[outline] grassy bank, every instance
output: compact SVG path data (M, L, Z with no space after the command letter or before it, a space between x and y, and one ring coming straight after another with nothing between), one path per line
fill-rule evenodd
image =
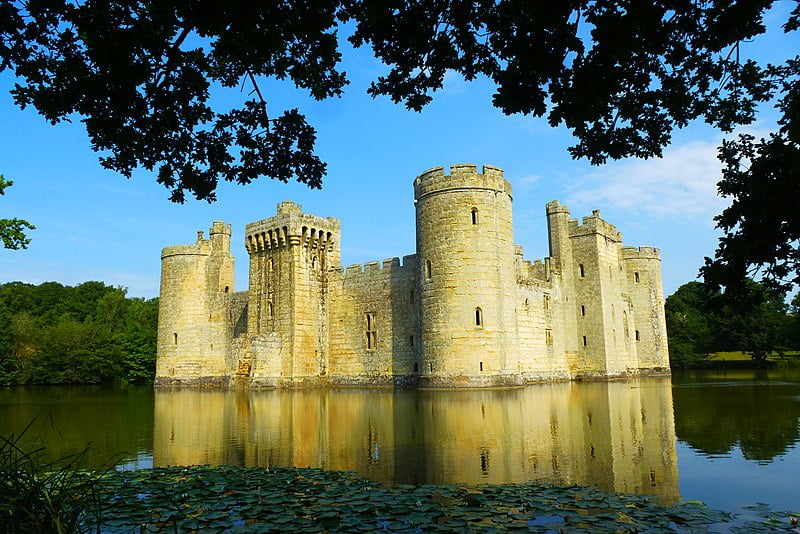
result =
M772 368L781 367L800 367L800 351L794 351L772 352L763 363L753 360L749 353L738 351L732 351L730 352L718 352L710 354L708 359L697 363L699 368L722 369L740 369L764 367Z

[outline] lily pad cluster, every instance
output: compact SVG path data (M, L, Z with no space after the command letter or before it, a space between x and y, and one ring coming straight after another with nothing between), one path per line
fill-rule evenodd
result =
M315 469L195 466L106 473L97 485L99 527L103 532L214 531L220 532L371 531L400 532L455 531L494 531L517 530L533 532L655 532L666 531L705 532L711 527L736 528L743 523L727 513L710 509L701 502L686 502L673 507L662 507L646 496L613 494L586 487L561 487L537 483L471 486L457 485L399 485L393 488L384 488L355 474ZM787 512L771 512L767 507L746 525L789 531L796 528Z

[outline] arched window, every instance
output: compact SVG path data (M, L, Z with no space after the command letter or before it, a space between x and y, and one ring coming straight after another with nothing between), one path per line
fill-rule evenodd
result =
M177 333L173 333L174 343L176 346L178 342L178 335Z
M471 213L471 221L473 225L477 225L478 223L478 212L477 208L472 208Z
M475 308L475 322L476 326L482 326L483 322L482 311L480 307Z
M225 286L224 289L224 293L229 293L229 288L230 290L229 286Z
M628 340L630 337L629 332L628 319L627 312L623 310L623 327L625 335L625 339Z
M431 262L430 260L426 260L426 279L430 280L432 277L432 267Z
M272 302L269 302L268 305L268 311L269 317L273 317L274 313L274 306Z

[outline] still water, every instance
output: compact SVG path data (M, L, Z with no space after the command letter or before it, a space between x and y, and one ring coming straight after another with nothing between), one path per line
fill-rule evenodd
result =
M717 508L735 511L745 505L764 502L775 508L800 508L800 370L768 372L740 371L677 374L672 377L608 382L551 384L508 390L430 391L397 391L374 389L323 389L268 391L83 387L77 388L0 388L0 434L19 433L31 420L35 421L25 436L45 446L52 457L79 451L92 442L85 457L90 466L121 465L128 467L206 464L315 467L354 471L386 485L401 483L498 483L536 480L564 484L592 485L608 491L654 494L664 504L697 499Z

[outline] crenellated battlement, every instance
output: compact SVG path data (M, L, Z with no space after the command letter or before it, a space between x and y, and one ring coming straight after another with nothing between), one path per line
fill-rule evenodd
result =
M600 210L593 210L592 215L583 217L580 224L577 219L569 219L568 229L570 237L576 237L597 234L621 243L623 238L621 232L617 231L616 226L600 218Z
M179 256L210 256L212 252L211 240L207 240L200 238L195 244L189 245L179 245L162 248L161 259L163 260L170 257Z
M250 254L260 251L297 245L302 245L311 249L332 250L333 246L338 243L340 228L340 221L332 217L324 218L302 212L302 205L289 201L277 204L276 216L247 224L245 234L245 247Z
M657 247L647 246L636 247L630 246L624 246L621 250L623 259L626 260L645 259L652 260L660 260L660 251Z
M280 215L295 213L299 214L302 213L302 205L298 203L291 201L283 201L278 203L276 213Z
M504 177L503 169L489 165L483 165L482 172L479 173L475 164L455 164L450 166L450 174L445 174L445 169L441 166L430 169L420 174L414 181L415 200L419 200L424 197L433 194L446 191L475 189L497 191L512 195L511 184Z
M563 205L557 200L552 200L546 204L546 213L548 216L551 215L561 213L568 215L570 214L570 210L567 206Z
M523 260L520 267L521 271L518 272L518 283L531 284L549 282L551 274L551 258L547 257L543 259L527 260Z
M345 268L339 267L329 269L331 271L340 273L344 281L354 281L360 278L368 278L378 276L389 276L399 274L404 274L410 271L415 271L417 267L417 255L406 255L401 259L397 257L384 259L383 261L372 261L361 264L351 264Z
M212 236L219 234L231 236L232 230L231 224L226 223L222 221L214 221L210 229L209 234Z

